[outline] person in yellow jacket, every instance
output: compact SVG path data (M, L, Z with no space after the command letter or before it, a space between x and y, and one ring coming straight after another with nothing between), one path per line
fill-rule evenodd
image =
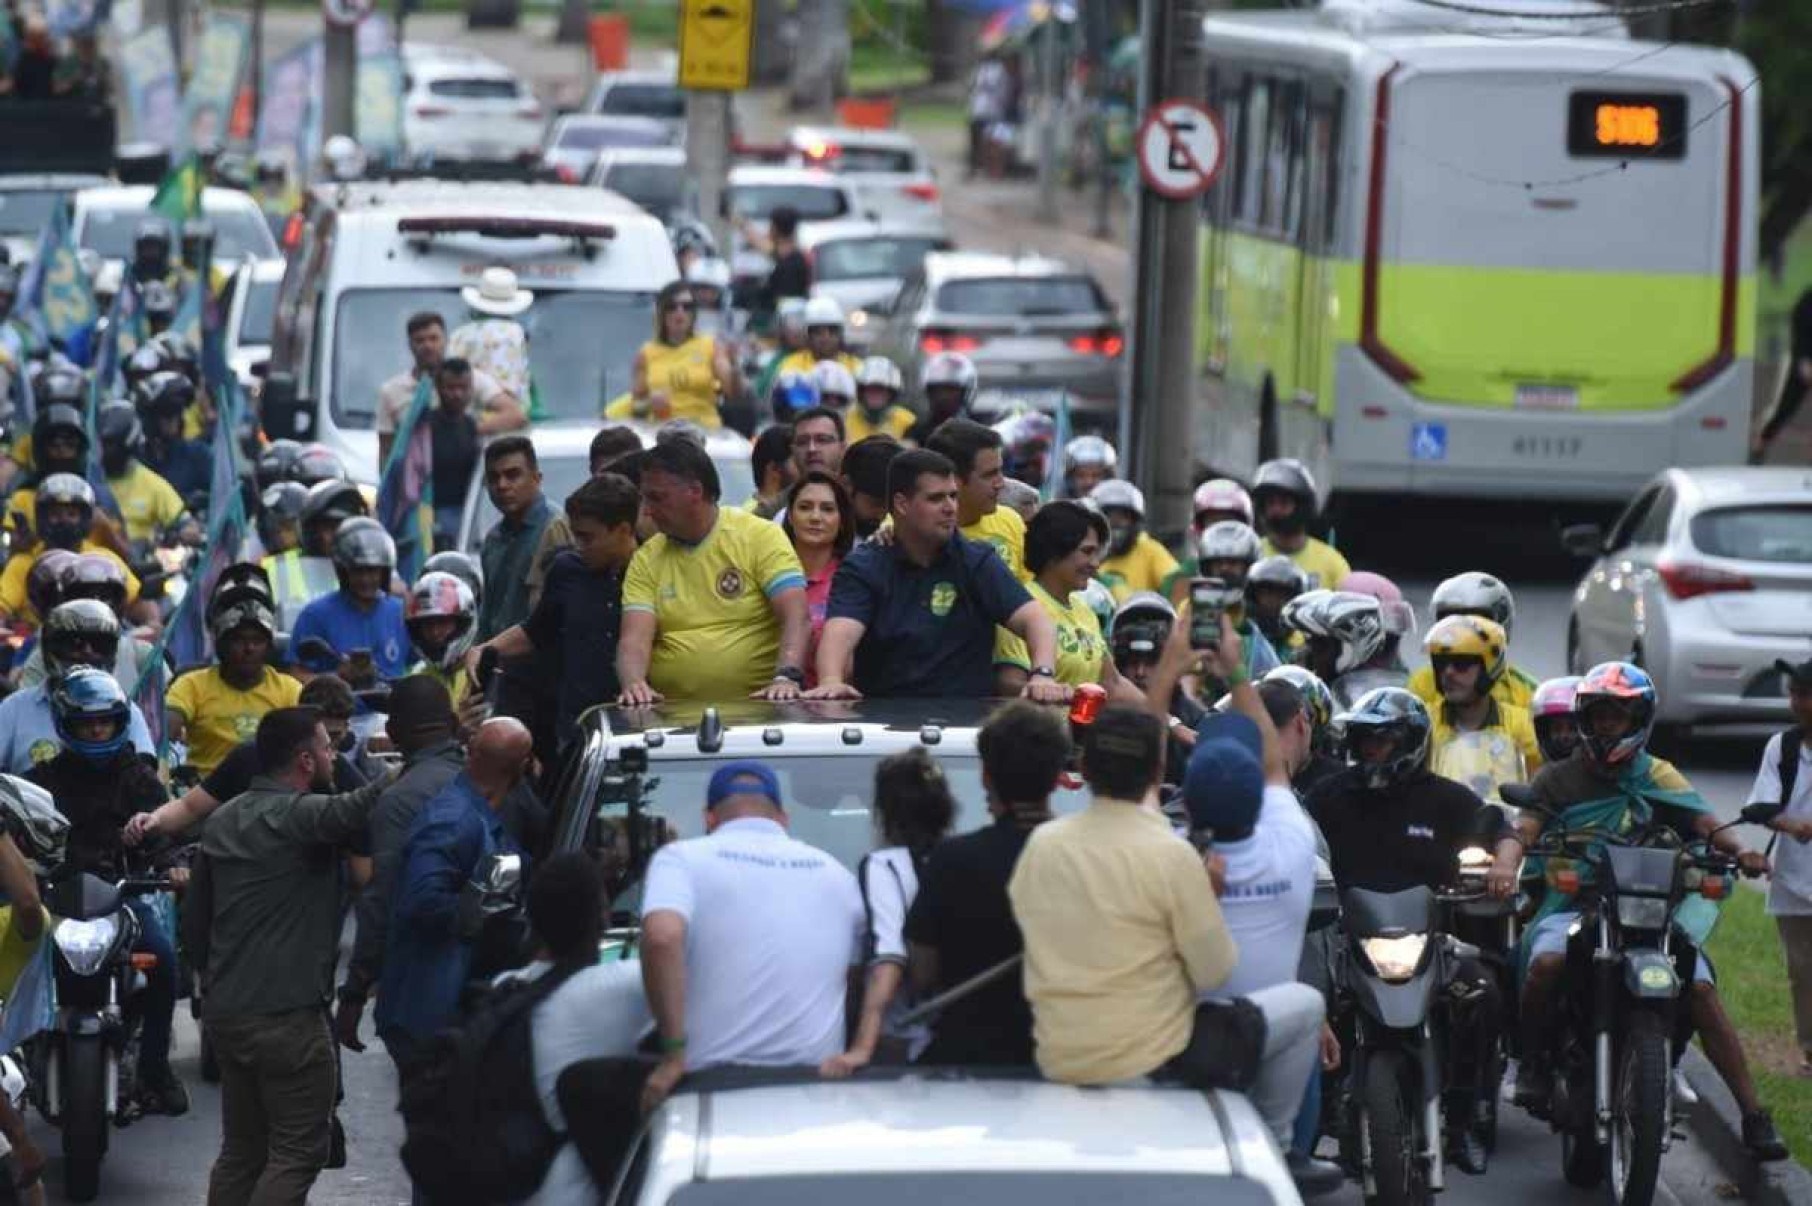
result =
M841 364L853 374L860 368L861 361L846 349L847 336L845 314L839 302L829 297L812 297L806 303L802 319L806 330L806 347L790 353L780 361L777 373L796 372L809 374L818 361L833 360Z
M1309 528L1316 521L1319 502L1315 480L1305 465L1295 458L1281 458L1259 465L1249 494L1258 519L1256 525L1265 538L1261 553L1265 556L1280 554L1290 557L1308 576L1308 588L1336 589L1352 570L1346 558L1329 544L1309 534Z
M1432 594L1430 608L1434 623L1454 615L1473 615L1491 620L1500 626L1508 639L1513 633L1514 604L1510 589L1497 576L1477 571L1469 571L1449 578L1439 584ZM1491 687L1492 697L1508 705L1529 709L1539 680L1511 662ZM1412 674L1408 686L1433 712L1442 697L1432 667L1422 667Z
M661 422L684 418L711 430L723 426L719 409L722 395L736 388L736 371L727 344L697 331L698 306L689 281L671 281L657 296L654 337L639 349L632 367L632 384L628 397L613 402L606 410L607 419L643 418Z
M844 415L848 442L852 444L871 435L887 435L902 441L916 422L915 414L897 401L903 389L904 379L899 367L885 356L871 355L862 361L855 374L856 402Z
M1453 615L1438 622L1429 631L1424 641L1441 694L1440 702L1429 710L1433 721L1430 749L1431 771L1469 786L1482 798L1495 801L1502 784L1526 782L1544 763L1529 709L1495 700L1491 689L1507 668L1507 638L1501 625L1492 620L1472 615Z
M1176 559L1164 546L1143 529L1145 503L1142 492L1129 482L1111 477L1094 487L1088 497L1103 513L1111 529L1108 555L1101 564L1098 576L1110 589L1117 603L1122 603L1133 594L1144 591L1162 593L1163 583L1179 569Z

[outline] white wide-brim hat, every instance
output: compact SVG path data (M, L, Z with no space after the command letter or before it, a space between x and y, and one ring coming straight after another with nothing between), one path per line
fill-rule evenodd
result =
M501 267L489 267L484 270L476 286L464 286L461 290L462 299L471 310L485 314L503 317L515 316L529 308L534 300L534 292L520 288L514 271Z

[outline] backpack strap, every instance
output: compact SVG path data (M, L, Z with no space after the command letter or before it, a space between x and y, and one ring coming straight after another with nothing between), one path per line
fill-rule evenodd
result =
M1783 805L1790 803L1795 789L1800 759L1801 732L1797 728L1784 731L1780 734L1777 767L1781 790L1781 801Z

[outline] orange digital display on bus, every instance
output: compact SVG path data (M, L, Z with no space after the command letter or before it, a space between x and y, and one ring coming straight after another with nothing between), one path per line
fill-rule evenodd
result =
M1677 94L1652 94L1577 92L1570 95L1568 149L1572 156L1661 159L1681 159L1685 153L1685 96Z

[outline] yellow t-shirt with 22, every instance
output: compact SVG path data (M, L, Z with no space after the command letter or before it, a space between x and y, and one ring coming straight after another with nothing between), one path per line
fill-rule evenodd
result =
M226 682L217 666L185 674L174 682L166 697L166 707L182 716L190 763L205 773L211 773L234 748L255 736L260 721L269 711L298 705L301 689L299 681L272 668L266 668L260 681L249 690L240 691Z

